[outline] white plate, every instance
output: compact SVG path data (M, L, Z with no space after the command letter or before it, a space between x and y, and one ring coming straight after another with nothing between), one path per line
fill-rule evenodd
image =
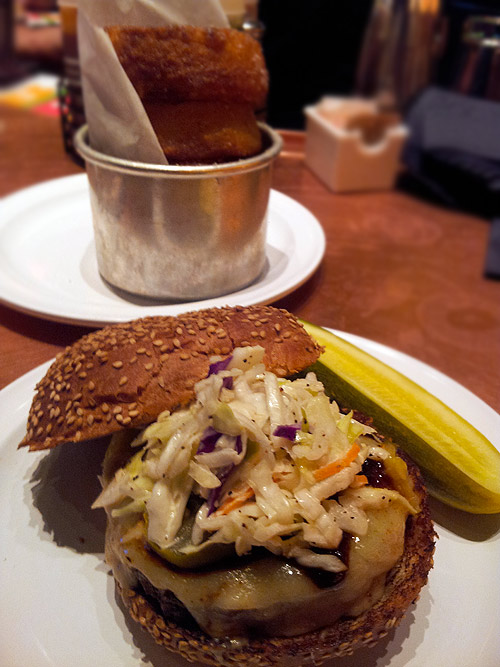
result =
M2 478L0 488L0 664L10 667L135 667L142 665L189 667L186 662L157 648L147 635L128 619L115 597L113 581L103 561L103 513L87 509L98 490L99 447L95 444L62 446L47 454L15 450L21 439L34 385L46 370L47 364L35 369L0 392L0 469ZM434 565L428 584L397 630L372 650L362 649L352 657L328 663L340 667L368 666L379 667L498 667L500 652L500 624L499 605L500 583L500 516L471 516L435 505L434 514L439 535ZM500 449L500 416L465 388L425 364L382 345L344 333L339 334L406 374L465 416Z
M196 302L159 303L133 297L129 300L113 291L101 278L98 271L94 246L87 178L84 173L42 183L20 191L0 201L0 302L33 315L63 322L96 326L152 315L176 315L187 310L196 310L210 306L263 304L272 302L286 295L304 283L318 267L325 250L325 235L317 219L299 203L283 194L273 190L270 197L266 251L267 267L261 277L249 287L225 296Z

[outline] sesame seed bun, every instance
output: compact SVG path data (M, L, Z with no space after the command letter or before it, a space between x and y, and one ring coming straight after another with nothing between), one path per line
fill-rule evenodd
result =
M364 646L372 647L398 625L412 603L416 601L433 565L434 542L435 534L428 506L426 492L418 469L402 452L397 453L405 460L416 493L420 500L421 509L418 514L407 519L404 553L397 565L388 573L383 597L369 609L356 618L342 618L332 626L298 636L266 639L251 639L244 643L238 644L210 637L200 630L184 627L162 616L144 596L138 592L116 585L124 603L133 619L149 632L157 643L191 661L196 661L215 666L251 665L256 667L318 665L330 658L351 655L355 650Z
M302 370L316 361L321 352L320 346L309 336L295 317L286 311L266 306L254 306L200 310L175 317L153 317L112 325L87 335L59 354L37 387L28 417L27 432L20 446L27 446L31 450L44 450L70 441L77 442L109 435L125 428L141 428L156 420L161 412L187 405L194 396L194 385L208 374L211 356L229 355L235 347L259 344L265 348L264 362L269 370L283 377Z

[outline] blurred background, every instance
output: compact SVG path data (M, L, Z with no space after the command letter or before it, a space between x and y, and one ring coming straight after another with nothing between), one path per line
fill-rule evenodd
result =
M304 127L303 107L315 102L324 94L347 95L354 92L369 95L384 92L399 106L405 107L422 88L432 83L454 90L496 99L500 98L500 84L488 86L488 79L500 81L500 22L495 23L495 18L500 18L500 2L496 0L337 0L247 0L244 19L261 39L271 78L267 115L270 123L281 128L300 129ZM4 89L29 74L40 72L60 76L65 75L61 15L68 6L77 4L77 0L61 0L61 8L55 0L0 0L0 86ZM223 0L233 21L239 22L238 7L244 5L245 0ZM467 24L475 16L475 24Z
M379 125L384 129L397 117L410 131L401 159L407 170L397 182L401 185L409 173L413 191L489 217L500 214L500 150L495 129L500 117L500 0L285 0L220 0L233 26L252 34L261 42L270 75L270 88L267 106L261 114L274 127L290 131L307 129L305 108L318 103L325 96L347 98L355 96L374 100L382 114ZM22 107L36 113L58 116L61 120L62 138L67 152L76 160L71 140L75 130L85 122L79 75L76 23L78 0L0 0L0 105ZM374 124L366 117L354 121ZM464 142L464 137L475 137L475 142ZM364 125L364 139L370 134Z

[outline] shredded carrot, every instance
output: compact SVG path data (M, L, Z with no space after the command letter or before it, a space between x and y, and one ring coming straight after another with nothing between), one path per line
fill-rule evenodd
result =
M240 507L248 500L254 496L254 492L252 488L248 487L242 492L237 495L231 496L221 504L214 514L215 515L225 515L234 510Z
M351 464L356 458L360 450L359 444L358 446L355 442L344 456L314 471L314 476L317 481L320 481L337 473Z
M350 485L351 488L360 488L365 485L368 484L368 480L366 476L366 475L359 474L354 477L354 479Z

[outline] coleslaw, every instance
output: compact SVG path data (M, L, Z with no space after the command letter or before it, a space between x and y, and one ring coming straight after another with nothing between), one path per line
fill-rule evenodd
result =
M136 451L126 466L118 470L94 503L93 507L105 507L114 516L131 513L144 514L148 542L161 552L180 542L181 527L189 522L189 540L179 548L193 552L213 544L231 544L238 555L246 554L254 547L262 547L275 554L295 559L301 565L336 572L343 572L347 567L336 551L345 532L356 537L366 535L369 523L365 510L400 502L411 515L418 511L411 499L394 489L371 487L361 468L367 459L386 461L395 457L395 450L379 441L372 428L355 420L352 413L344 414L326 394L323 386L312 372L296 379L280 378L265 369L263 362L264 348L258 346L237 348L227 358L213 357L208 376L195 386L195 399L190 406L171 413L166 411L130 443Z

